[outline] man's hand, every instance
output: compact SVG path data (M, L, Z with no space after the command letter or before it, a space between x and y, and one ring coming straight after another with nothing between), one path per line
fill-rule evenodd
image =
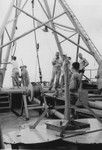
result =
M56 65L56 60L52 62L52 65Z

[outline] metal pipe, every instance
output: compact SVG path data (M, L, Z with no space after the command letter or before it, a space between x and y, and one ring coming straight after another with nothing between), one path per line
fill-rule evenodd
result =
M50 23L51 26L54 31L55 32L53 32L56 43L59 51L62 58L63 60L63 51L58 37L55 26L54 27L53 19ZM47 11L48 13L48 19L51 19L52 18L51 13L47 0L43 0Z
M35 30L45 25L51 30L54 32L56 32L56 33L64 38L73 44L80 47L80 48L91 55L93 55L93 53L87 50L73 41L68 38L62 34L57 31L54 30L54 29L47 25L50 21L54 20L66 13L65 11L59 15L55 17L50 19L46 22L44 23L39 20L26 12L15 6L13 6L23 12L25 14L33 19L34 19L41 24L38 28L35 28ZM29 33L26 33L26 35L30 33L34 31L34 29L30 30L32 31L28 31Z
M76 32L76 29L75 29L71 27L66 26L55 22L53 23L61 27L63 27L67 29L69 29Z
M2 49L1 47L0 54L0 66L1 68L2 58ZM1 38L1 45L3 45L4 39L4 31Z
M1 38L3 33L6 25L10 16L12 10L15 0L12 0L10 4L9 8L5 17L0 29L0 40Z
M36 47L36 52L38 64L39 70L39 75L40 83L42 83L42 73L40 65L39 55L38 54L38 50L39 48L37 46L38 42L37 44L37 39L36 30L34 30L34 36ZM32 15L34 18L34 0L32 0ZM33 18L33 26L35 29L35 20Z
M64 70L65 84L65 119L69 121L70 123L70 92L69 85L70 83L69 78L70 80L69 74L70 70L69 72L69 67L68 63L69 63L67 59L65 61Z
M34 28L30 30L27 32L26 32L18 37L16 38L15 38L9 42L1 46L0 45L0 49L4 47L17 40L29 34L35 30L36 30L42 27L43 26L44 26L50 22L52 20L56 19L64 14L66 14L64 13L66 12L62 13L59 15L53 18L52 18L48 21L44 23L43 23L36 18L31 16L30 14L31 18L32 18L39 22L40 22L41 25L40 25L34 29ZM23 12L26 14L25 12L21 10ZM15 7L17 8L16 5ZM20 10L19 7L18 9ZM52 28L51 29L54 31ZM50 28L49 26L48 28Z
M99 104L94 102L89 101L88 103L91 108L94 108L98 110L102 110L102 104L101 106L99 102Z
M54 17L56 4L56 0L54 2L53 12L52 13L52 17Z
M15 34L17 22L18 20L18 15L19 11L20 10L16 9L15 16L16 19L14 20L12 28L11 34L10 38L11 36L11 41L13 39ZM12 43L11 45L11 42L7 49L7 52L5 58L5 62L8 62L9 57L11 48ZM3 70L4 68L3 75L3 80L4 80L6 68L7 68L7 64L5 64L7 63L3 64ZM16 1L16 4L19 8L22 0L18 0L20 1Z
M8 32L7 28L5 28L5 30L10 41L11 41L11 38ZM3 45L2 43L1 45Z
M5 149L4 146L4 144L2 135L1 126L0 129L0 149Z
M41 104L40 100L34 97L34 102L38 103L36 104Z
M61 119L64 119L64 115L56 110L54 109L50 110L51 112L52 113L56 116Z
M39 3L43 11L47 17L48 19L48 15L40 1L41 0L38 0Z
M68 37L68 39L73 37L73 36L77 34L78 33L76 33L72 34L72 35ZM59 42L62 43L66 41L66 39L65 39L61 41Z
M98 50L93 43L84 29L75 15L65 0L58 0L63 9L66 13L66 14L71 22L72 22L73 26L75 27L77 31L80 35L83 41L86 45L90 52L93 53L93 56L99 65L101 65L102 59L102 57Z
M26 1L23 5L21 9L23 10L23 9L28 1L29 0L26 0ZM14 21L16 18L10 20L6 23L8 24ZM19 16L21 12L19 12L18 15Z
M47 25L45 24L47 24L51 21L56 19L66 13L67 12L64 12L57 16L48 20L47 22L43 23L39 20L37 18L33 17L29 14L19 8L15 6L14 7L18 9L24 13L28 16L32 18L33 19L34 19L40 23L42 25L40 25L34 29L31 30L23 34L16 38L5 44L1 46L0 47L0 48L4 47L13 42L27 35L35 30L39 29L40 28L45 25L51 30L55 32L70 42L75 45L78 46L83 50L91 55L92 55L94 54L90 52L81 46L76 43L65 36L57 31L56 31Z
M78 46L77 46L76 59L77 63L78 62L78 58L79 50L79 46ZM80 44L80 34L78 34L78 45Z

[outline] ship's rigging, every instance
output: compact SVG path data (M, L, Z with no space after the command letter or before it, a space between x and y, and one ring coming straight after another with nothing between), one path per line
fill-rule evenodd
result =
M2 56L3 48L6 47L7 49L6 55L4 60L6 61L3 63L5 64L1 65L3 76L2 80L4 80L6 70L8 61L9 61L10 52L12 48L12 45L17 43L17 40L31 33L32 32L34 32L35 44L36 53L38 64L39 70L39 74L40 82L42 82L42 75L39 58L38 51L40 45L37 41L37 30L41 29L44 25L45 29L43 30L46 31L51 30L55 39L56 44L62 58L63 52L63 47L62 45L64 41L68 41L69 42L77 47L76 58L77 61L78 57L78 53L79 49L80 49L86 52L94 57L99 66L100 66L102 59L101 55L98 50L93 43L77 18L65 0L55 0L52 2L48 1L50 0L42 0L44 1L37 0L27 1L18 0L20 1L12 0L9 7L8 11L0 30L0 35L1 43L0 50L1 56L0 60L1 64L2 64ZM15 36L19 17L22 14L32 19L33 23L33 29L31 29L23 34L18 36L18 37ZM46 18L43 23L42 19L40 15L40 19L35 11L37 11L37 9L41 9L43 13L43 17L45 14L45 18ZM29 2L31 6L32 4L32 12L31 14L27 11L24 9ZM9 42L4 43L3 40L5 36L5 31L7 35L8 33L9 41ZM13 20L9 20L10 18L10 14L11 14L13 10L15 10L15 14ZM9 34L7 27L8 23L12 23L12 26ZM73 37L77 38L77 42L72 39ZM85 46L81 45L82 40ZM14 53L15 55L16 45L15 47ZM65 23L62 21L65 20ZM52 5L52 6L49 5L53 4ZM0 82L3 83L3 82L4 81Z
M38 64L39 70L39 76L41 84L42 82L42 75L39 56L38 51L40 47L40 43L38 43L37 31L38 29L42 29L42 27L44 27L43 31L46 32L51 31L55 40L56 44L62 58L64 53L63 48L63 42L66 41L76 46L76 61L78 61L78 57L79 49L80 49L86 52L94 57L100 67L102 64L102 60L101 55L91 40L86 32L83 28L79 21L74 14L65 0L53 0L53 6L51 10L50 4L51 0L34 0L30 1L30 5L32 5L32 9L31 14L27 12L24 8L29 1L22 2L24 1L22 0L12 0L11 4L1 28L0 34L1 42L0 50L1 58L0 56L1 67L1 71L2 77L0 81L0 86L2 86L4 79L7 67L7 65L9 62L10 53L12 53L12 56L15 55L17 40L33 32L34 33L35 47ZM70 115L70 111L71 107L70 102L69 78L69 73L68 62L66 62L65 65L65 95L65 107L64 105L65 114L58 118L64 118L67 122L62 130L60 137L64 132L67 126L74 122L71 120ZM17 37L16 36L17 23L18 23L20 14L24 14L26 16L30 18L33 24L33 28ZM83 91L79 91L78 95L78 99L82 102L84 107L88 109L94 117L96 117L98 121L102 123L101 119L91 110L90 109L88 105L88 92L84 91L81 89ZM45 97L43 97L45 106L40 106L41 109L45 109L44 113L41 116L38 120L33 126L34 129L46 114L49 110L53 113L56 113L55 106L53 106L47 105ZM23 100L27 119L29 119L27 104L28 89L25 88L23 89L27 91L22 91L19 87L18 89L23 95ZM8 31L7 26L8 22L10 22L9 19L12 10L15 10L15 12L12 26L10 31ZM37 9L40 7L45 16L46 20L42 21L43 19L38 17L35 11L36 10L36 6L40 6ZM2 58L3 48L7 46L7 52L5 57L5 61L2 65ZM10 41L6 43L3 41L5 36L5 31ZM41 89L41 95L46 96L42 94L44 94L42 88ZM73 40L73 36L77 38L77 40ZM81 45L81 44L83 40L84 45L85 46ZM61 22L64 18L65 22ZM56 97L58 96L56 95L52 95ZM58 8L60 8L59 10L58 12ZM60 116L59 113L58 116Z

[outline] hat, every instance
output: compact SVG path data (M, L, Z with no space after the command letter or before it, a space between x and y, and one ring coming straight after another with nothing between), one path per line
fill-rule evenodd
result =
M27 66L25 65L21 66L19 67L21 68L27 68Z
M10 57L14 60L16 60L16 56L12 56Z
M69 55L68 58L69 59L71 60L71 57Z

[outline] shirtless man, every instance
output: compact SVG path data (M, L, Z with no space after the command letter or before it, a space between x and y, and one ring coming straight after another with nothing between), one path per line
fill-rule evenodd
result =
M78 62L74 62L72 65L72 76L71 76L69 88L71 93L70 96L71 94L71 104L75 105L73 104L75 104L77 99L75 95L75 93L77 93L80 86L80 82L81 78L79 72L79 63Z
M85 59L81 53L79 53L78 57L79 55L79 61L80 67L79 68L79 72L81 76L81 77L80 90L82 87L82 81L83 75L85 71L85 66L86 68L89 64L87 60Z
M30 83L29 75L27 69L25 68L28 68L24 65L20 67L21 69L21 84L26 87L28 87L28 86Z
M70 101L71 105L75 105L78 99L78 97L76 93L78 93L78 91L80 87L81 79L81 75L79 73L79 66L80 66L78 62L74 62L72 65L72 69L71 72L72 70L72 75L70 81L69 87L70 91ZM74 118L75 113L74 109L71 109L71 113Z

